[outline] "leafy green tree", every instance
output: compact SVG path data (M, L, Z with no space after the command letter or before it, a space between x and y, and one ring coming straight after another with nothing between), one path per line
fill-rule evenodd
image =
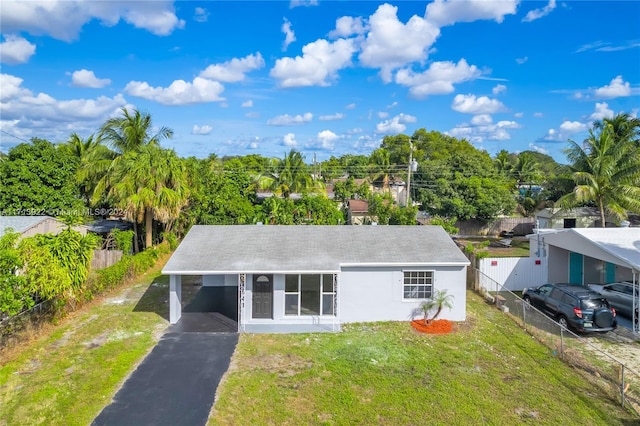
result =
M378 148L371 153L370 160L370 176L373 182L381 182L384 191L389 191L389 180L395 170L391 163L390 154L386 148Z
M343 214L338 207L337 203L323 195L304 195L302 199L294 201L294 223L299 224L324 225L338 225L344 223L344 219Z
M136 151L146 145L158 145L161 140L165 139L169 139L173 137L173 130L163 126L153 135L150 133L153 127L151 115L147 113L143 113L138 110L129 111L128 109L123 107L121 110L122 116L109 119L104 123L97 137L106 143L115 151L119 154L124 154L132 151Z
M340 160L343 165L348 176L352 176L357 179L361 179L367 177L368 171L369 157L364 155L359 155L347 154L340 157Z
M416 218L418 210L418 206L406 206L402 207L398 206L393 206L389 220L389 225L416 225L417 221Z
M574 141L569 141L570 146L564 151L572 164L572 176L575 183L574 191L559 199L558 203L564 208L568 208L587 203L593 203L599 208L601 227L606 227L605 214L608 213L620 219L627 218L627 210L640 213L640 149L628 137L619 138L614 125L607 122L603 127L598 126L591 130L581 146Z
M339 201L341 201L345 207L348 200L356 198L361 199L367 199L370 195L369 185L365 182L357 185L353 176L350 176L345 180L336 181L333 188L334 192L334 198Z
M383 194L377 194L373 193L368 200L368 210L369 216L379 224L382 225L388 225L393 214L393 211L395 207L390 193Z
M483 220L490 220L501 214L510 214L516 205L512 181L500 173L488 153L478 150L468 142L434 132L420 132L420 145L425 157L419 161L418 171L414 174L412 186L417 189L416 201L420 202L423 209L431 214L448 218L456 217L463 221L474 217Z
M24 143L16 146L9 151L5 161L0 162L0 211L4 211L6 215L48 214L57 215L65 211L80 210L85 206L80 196L80 189L76 183L75 176L79 162L66 150L42 139L34 138L31 143Z
M262 203L256 207L256 222L260 222L267 225L294 225L294 202L289 198L270 197L265 199L264 199Z
M81 292L87 279L94 250L101 239L94 234L88 234L84 236L70 227L57 234L39 234L32 237L23 239L18 246L19 253L24 263L24 275L28 287L41 298L45 300L57 298L67 301L72 301L77 299Z
M346 167L340 159L333 156L332 155L329 159L320 163L320 169L323 181L327 183L333 182L334 180L343 176L346 174Z
M240 160L236 158L220 164L215 160L210 159L204 160L190 158L185 161L189 176L189 185L191 192L188 204L185 208L181 223L182 228L187 228L194 224L226 225L251 223L256 214L254 206L255 191L252 187L252 179L250 173L240 164Z
M9 228L0 239L0 319L5 315L11 316L19 313L24 310L31 308L35 303L32 297L31 291L23 275L17 275L16 272L23 267L23 263L16 246L20 235Z

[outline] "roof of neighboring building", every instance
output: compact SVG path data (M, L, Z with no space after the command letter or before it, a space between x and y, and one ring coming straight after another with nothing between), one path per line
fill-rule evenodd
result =
M107 233L114 229L125 230L129 230L133 228L132 223L120 220L100 219L86 225L88 231L96 233Z
M542 209L536 213L536 217L542 217L546 218L559 217L601 217L598 209L594 207L577 207L570 209L550 208L546 208Z
M355 199L351 199L349 200L348 201L348 206L349 210L353 213L368 213L368 201L366 200Z
M462 266L470 263L447 233L439 226L272 226L247 225L235 226L212 226L194 225L163 269L164 274L246 273L259 272L265 273L306 272L326 272L339 271L341 266L384 266L391 265L418 266L443 265Z
M548 232L540 233L545 243L591 257L634 269L640 272L640 228L572 228ZM536 234L527 236L531 238L536 238Z
M12 228L16 232L22 234L31 228L36 226L40 223L44 221L49 219L54 220L58 220L53 217L49 216L0 216L0 237L4 235L7 228Z

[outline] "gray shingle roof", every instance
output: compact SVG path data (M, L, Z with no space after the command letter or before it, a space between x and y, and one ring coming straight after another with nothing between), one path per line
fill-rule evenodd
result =
M164 274L233 273L270 272L338 271L341 265L466 265L470 263L447 233L440 226L260 226L256 225L240 226L211 226L197 225L191 229L163 269Z
M4 235L6 228L12 228L15 232L22 233L35 226L41 222L48 219L54 219L49 216L0 216L0 237Z

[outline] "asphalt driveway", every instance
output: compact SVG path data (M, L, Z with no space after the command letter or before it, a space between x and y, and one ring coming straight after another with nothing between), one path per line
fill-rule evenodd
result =
M113 402L102 410L91 425L116 425L120 426L133 425L175 426L184 425L194 426L205 425L214 400L216 390L222 376L227 370L238 340L238 333L206 333L174 332L170 329L132 374L115 396Z

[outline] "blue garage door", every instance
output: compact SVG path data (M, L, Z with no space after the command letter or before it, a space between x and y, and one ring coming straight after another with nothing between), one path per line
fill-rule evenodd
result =
M583 256L582 254L570 252L569 255L569 282L577 284L583 284Z

